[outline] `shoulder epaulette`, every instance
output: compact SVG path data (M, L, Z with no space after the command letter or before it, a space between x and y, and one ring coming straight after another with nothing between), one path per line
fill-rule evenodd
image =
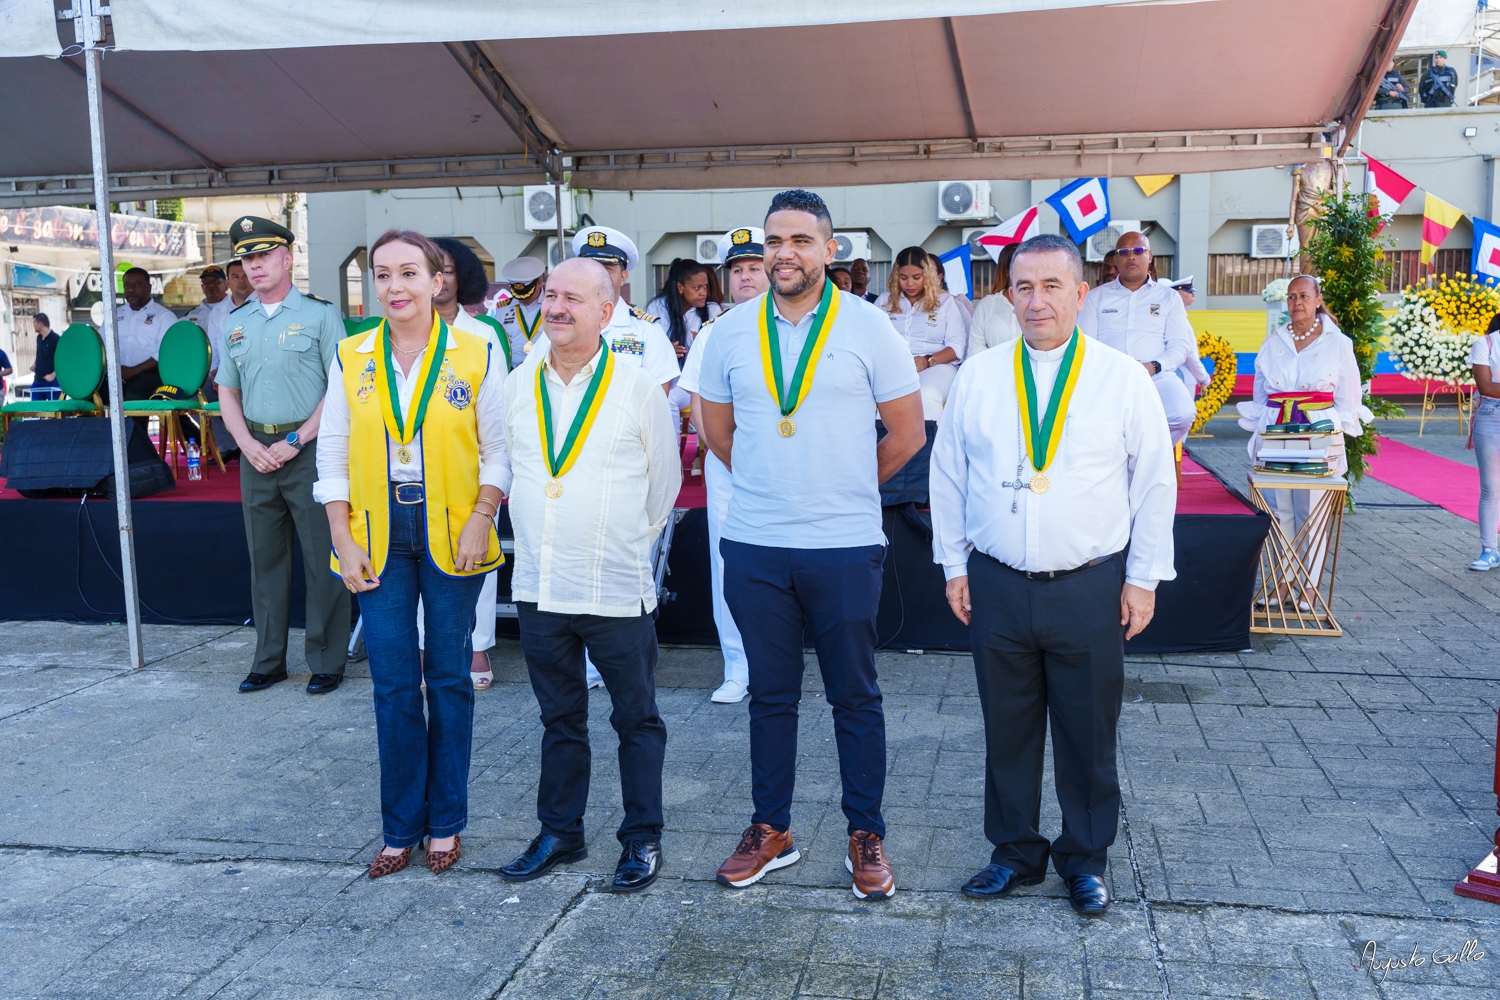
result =
M652 323L659 323L659 317L654 314L646 312L636 307L631 306L631 312L634 317L641 320Z
M311 293L304 293L305 297L326 305L332 306L334 305L331 301Z

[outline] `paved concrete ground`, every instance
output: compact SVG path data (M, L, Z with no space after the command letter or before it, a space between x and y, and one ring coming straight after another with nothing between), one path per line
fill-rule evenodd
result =
M312 699L292 683L249 697L234 691L251 658L253 632L229 628L148 627L149 668L125 670L122 628L10 623L0 665L0 998L64 997L374 998L689 997L1495 997L1500 979L1500 908L1452 896L1451 886L1483 853L1496 820L1490 788L1500 671L1495 659L1500 576L1464 572L1475 547L1471 523L1419 505L1408 495L1369 483L1347 523L1335 609L1348 631L1341 639L1257 641L1252 652L1131 658L1120 737L1126 823L1111 858L1117 904L1102 922L1075 918L1055 877L998 904L967 901L955 889L989 854L981 833L982 738L971 666L966 656L880 654L890 739L887 815L899 893L887 904L861 904L848 891L832 732L815 670L809 672L794 826L805 860L744 892L722 890L711 878L748 818L746 707L709 704L719 667L716 650L665 649L658 677L668 729L666 875L649 893L623 899L600 890L615 861L619 799L606 696L592 701L600 742L588 828L593 854L571 871L518 887L493 875L531 836L540 726L516 645L496 648L497 687L480 697L464 861L439 879L420 867L372 884L362 874L379 841L378 778L369 682L362 663L335 695ZM1225 420L1194 451L1234 482L1244 476L1244 436ZM1373 940L1376 963L1418 952L1422 965L1373 974L1361 957ZM1437 962L1474 940L1483 959ZM1056 806L1045 802L1044 827L1056 830Z

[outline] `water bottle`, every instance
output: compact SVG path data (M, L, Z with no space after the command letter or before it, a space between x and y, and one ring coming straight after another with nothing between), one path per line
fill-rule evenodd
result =
M198 481L202 479L202 474L199 449L196 442L189 441L187 446L188 476L189 481Z

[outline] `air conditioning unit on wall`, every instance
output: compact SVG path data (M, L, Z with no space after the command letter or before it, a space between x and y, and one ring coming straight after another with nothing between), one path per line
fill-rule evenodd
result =
M943 221L976 220L988 219L992 214L990 203L990 182L985 180L969 181L940 181L937 188L938 206L938 220Z
M720 236L716 234L698 234L695 241L697 262L704 264L718 264L718 243Z
M871 241L868 233L860 232L835 232L833 236L837 244L835 255L835 263L848 263L859 258L869 260L871 254Z
M556 232L559 226L556 190L552 185L529 185L523 187L523 207L526 230L536 232ZM564 186L561 190L562 229L573 229L572 197L570 189Z
M1289 239L1287 232L1288 228L1285 224L1251 225L1251 237L1250 258L1285 258L1295 255L1299 250L1299 242L1294 228Z
M1112 219L1103 229L1088 238L1085 248L1085 259L1092 262L1101 262L1108 251L1114 248L1121 235L1127 232L1142 232L1142 224L1140 220L1124 220Z
M549 269L558 265L561 261L575 256L571 248L571 239L565 239L562 247L563 253L559 257L559 243L557 237L553 236L547 239L547 260Z

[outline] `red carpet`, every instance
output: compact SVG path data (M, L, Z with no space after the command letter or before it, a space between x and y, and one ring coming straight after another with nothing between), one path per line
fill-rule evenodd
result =
M1372 478L1401 490L1429 503L1437 504L1452 513L1476 523L1480 488L1478 470L1467 465L1385 437L1381 440L1379 454L1370 460L1369 473Z
M1254 512L1229 492L1225 488L1215 476L1199 465L1189 455L1184 454L1182 465L1182 484L1178 492L1176 514L1240 515L1249 516Z

